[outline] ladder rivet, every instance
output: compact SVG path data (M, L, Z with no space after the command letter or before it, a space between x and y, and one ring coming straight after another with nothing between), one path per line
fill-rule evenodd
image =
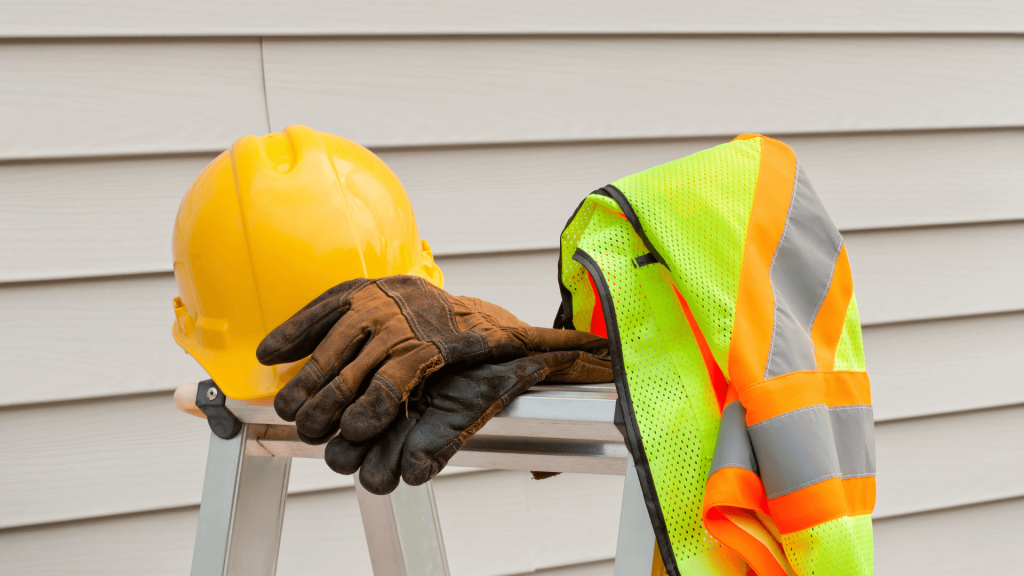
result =
M218 392L216 388L212 387L208 389L207 394L207 398L212 401L216 399L218 394Z

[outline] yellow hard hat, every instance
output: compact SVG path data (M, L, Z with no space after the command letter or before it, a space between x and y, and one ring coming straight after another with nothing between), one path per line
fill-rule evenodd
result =
M198 361L228 397L241 400L271 397L297 372L304 361L269 368L258 363L254 351L264 336L328 288L353 278L408 274L420 276L441 288L444 279L427 242L420 239L410 201L397 177L378 156L348 140L301 126L291 126L280 132L261 137L245 136L209 164L187 192L178 211L173 234L174 271L180 296L174 299L176 319L172 331L176 342Z

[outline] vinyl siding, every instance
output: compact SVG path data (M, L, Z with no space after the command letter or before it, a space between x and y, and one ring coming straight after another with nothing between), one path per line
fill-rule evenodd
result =
M1024 509L1024 390L1017 366L1024 335L1024 112L1021 106L1024 11L1018 2L832 2L732 0L720 3L531 1L510 5L462 0L295 3L163 1L145 3L0 0L0 211L0 436L0 564L5 574L182 574L190 562L209 431L203 422L174 411L169 391L204 375L171 341L170 229L181 195L205 164L239 137L302 122L371 145L403 180L452 290L499 302L532 324L549 325L559 301L554 276L558 232L585 193L623 176L757 130L791 143L848 244L861 311L876 414L879 470L876 518L876 574L1010 573ZM434 485L453 575L611 575L622 478L564 475L538 483L522 473L451 470ZM315 461L294 462L279 574L371 574L352 483Z
M1018 104L1024 76L1014 73L1024 55L1024 37L762 37L657 37L617 36L606 38L504 38L369 40L341 39L265 39L263 45L268 107L272 129L279 130L290 124L319 124L326 131L344 132L369 146L395 146L729 135L745 132L782 133L1019 126L1024 120L1024 109ZM339 109L359 110L359 114L338 114Z
M216 153L201 154L0 163L0 246L0 281L134 274L170 270L169 231L183 192ZM378 152L404 182L415 206L421 232L438 255L533 250L556 247L559 232L585 192L626 175L728 141L720 138L446 148L385 149ZM786 136L840 228L846 231L1024 219L1024 193L1024 187L1024 130L987 130Z
M201 368L175 346L169 346L171 300L177 291L171 274L151 275L42 283L11 284L0 289L0 357L7 366L5 391L0 405L18 405L174 390L180 383L204 378ZM913 292L895 296L891 302L880 296L878 308L891 310L887 316L862 307L866 356L873 383L876 416L888 418L922 415L1024 402L1016 353L1024 342L1024 316L1020 300L1005 307L990 307L988 315L970 316L963 310L944 310L954 316L908 321L899 307L914 298ZM521 317L537 325L548 325L554 316L559 297L553 280L555 255L548 253L524 253L490 257L467 257L442 260L451 291L461 294L473 294L501 303ZM937 306L949 296L939 289L928 292ZM14 385L23 382L36 382L43 373L46 385ZM859 299L871 291L858 280ZM1012 294L1012 283L1004 289Z
M562 476L536 483L521 473L476 473L473 483L449 487L445 478L435 484L450 565L462 567L488 555L504 560L511 551L520 556L512 562L485 564L481 572L460 572L479 575L508 574L504 567L520 568L532 562L543 576L610 576L621 483L619 477L584 477ZM97 519L0 532L0 555L10 573L24 575L74 574L84 576L117 574L180 575L189 571L198 508L193 506L149 513ZM881 576L916 574L955 576L967 573L1013 574L1018 564L1012 552L1024 536L1024 497L909 515L882 518L875 521L876 573ZM370 574L369 558L362 540L362 528L353 490L341 489L291 496L287 505L278 574L292 575ZM468 515L449 512L460 500L491 504ZM520 503L531 498L557 507L537 516L535 505L512 509L503 503ZM557 492L556 498L531 495L531 489ZM566 558L587 560L574 564L565 563Z
M0 22L0 37L187 36L224 35L328 35L613 33L808 33L1018 33L1024 30L1024 9L1011 0L947 0L940 2L913 0L859 2L787 0L768 5L754 0L728 0L711 3L681 3L662 0L638 0L627 3L596 3L583 0L525 0L512 4L476 2L472 0L382 0L375 2L304 0L285 4L267 0L205 2L201 0L155 0L140 4L127 4L113 0L4 0L0 5L4 17Z
M30 407L6 411L0 429L4 437L13 437L47 418L53 422L0 452L6 465L18 470L18 475L5 475L0 486L0 504L4 510L0 529L188 506L199 503L209 432L185 415L174 412L170 393L115 400ZM1022 496L1024 489L1012 468L1020 464L1002 456L1024 451L1024 407L1018 406L877 423L876 433L879 480L876 518ZM292 492L306 492L351 485L351 479L329 474L322 462L302 460L293 473Z
M0 159L23 159L223 150L241 134L266 132L267 125L259 40L102 41L0 42L0 76L4 77L5 88L0 94L0 132L9 136L0 141Z

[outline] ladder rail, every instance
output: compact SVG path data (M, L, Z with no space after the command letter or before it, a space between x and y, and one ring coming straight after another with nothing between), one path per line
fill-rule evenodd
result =
M437 509L430 483L415 487L402 483L390 494L382 496L371 494L356 481L355 487L371 560L374 575L399 576L450 576Z
M291 464L291 459L254 455L249 448L258 434L260 426L245 424L239 434L228 440L211 434L191 570L192 576L273 576L276 571Z

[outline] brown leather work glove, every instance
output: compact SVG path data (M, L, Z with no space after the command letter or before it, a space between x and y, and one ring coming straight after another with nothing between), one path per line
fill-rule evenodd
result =
M327 441L339 427L344 437L353 442L367 441L387 429L398 413L400 406L429 375L444 366L457 366L480 362L497 362L554 350L588 350L608 346L603 338L582 332L531 327L498 306L474 298L455 297L415 276L394 276L378 279L353 279L328 290L264 338L257 350L257 360L266 365L295 361L312 354L305 366L275 397L274 405L279 417L295 423L304 440L313 443Z
M352 475L358 468L360 482L369 492L386 495L396 488L401 477L409 485L420 485L433 478L481 427L517 396L542 380L579 383L602 383L612 381L613 375L605 341L605 349L597 355L580 351L561 351L538 354L498 364L483 364L457 369L448 368L431 377L424 387L422 397L410 402L408 412L403 411L384 434L370 441L354 443L339 435L326 445L325 460L334 471Z

